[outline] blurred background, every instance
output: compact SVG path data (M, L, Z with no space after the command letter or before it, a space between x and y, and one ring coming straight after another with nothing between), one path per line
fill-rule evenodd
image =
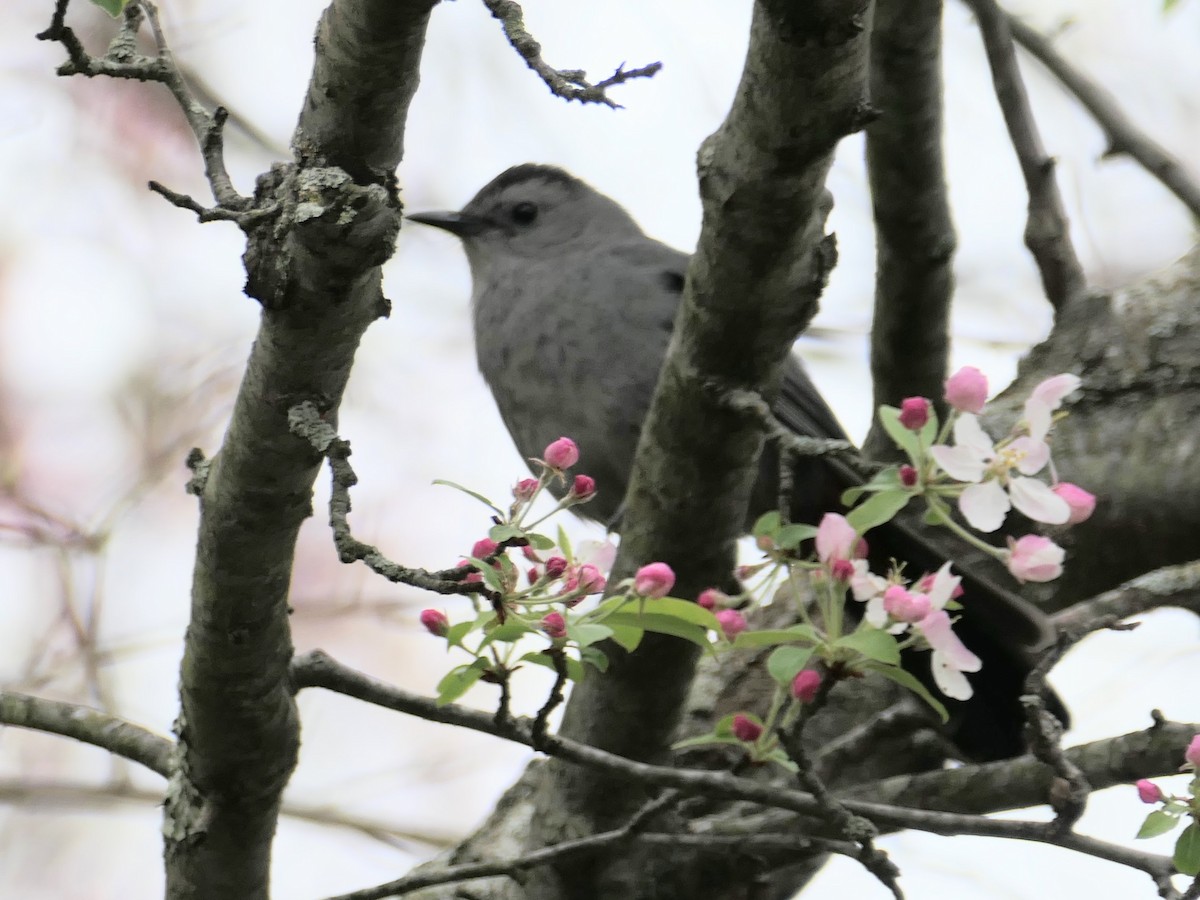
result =
M164 89L133 83L54 77L63 50L33 38L50 20L51 0L12 0L0 37L0 303L0 684L104 708L165 734L171 731L193 553L197 505L183 490L188 447L215 452L257 321L257 305L242 294L241 235L232 224L203 224L145 189L149 178L208 202L193 138ZM619 63L664 62L660 75L614 89L620 111L555 100L510 48L482 4L463 0L436 7L399 175L407 209L458 208L505 166L527 161L561 164L626 205L651 235L688 250L699 232L694 151L726 114L740 71L751 4L706 0L526 1L526 20L551 64L603 78ZM502 501L523 470L474 365L468 314L469 275L457 241L431 229L405 228L384 279L394 313L370 328L351 382L339 429L354 445L356 534L407 565L450 566L487 530L488 518L479 504L431 481L449 478ZM475 827L528 758L519 748L310 691L300 695L305 741L276 846L274 882L278 898L315 898L388 880ZM0 896L32 899L161 897L160 779L90 747L15 729L0 730ZM945 22L949 180L959 234L954 363L983 367L997 392L1012 377L1018 357L1048 332L1051 317L1021 238L1026 195L996 107L978 36L964 8L948 3ZM230 168L240 191L286 151L310 70L318 0L172 0L161 9L167 38L198 89L235 113L227 142ZM1200 1L1182 0L1168 13L1159 0L1026 0L1007 7L1058 38L1059 51L1110 90L1134 121L1200 174ZM1057 160L1077 248L1095 285L1118 286L1177 259L1196 239L1187 212L1130 160L1102 160L1103 134L1035 62L1022 58L1045 143ZM464 607L400 589L337 562L324 520L325 474L316 514L303 529L293 587L297 649L320 648L380 678L428 694L452 662L415 621L427 604L461 616ZM1069 655L1053 679L1075 714L1072 744L1147 726L1153 706L1175 719L1200 721L1198 634L1193 616L1163 610L1134 633L1094 636ZM1154 896L1147 878L1046 847L905 834L885 840L911 897ZM830 181L841 257L813 329L797 347L846 426L861 438L871 411L866 349L873 279L872 227L860 136L844 141ZM1146 810L1128 787L1095 796L1081 829L1109 840L1131 840ZM884 896L882 888L850 862L835 861L805 897ZM81 1L70 18L94 53L106 46L113 23ZM523 673L516 706L536 710L546 686L536 673ZM466 700L490 708L495 696L481 687ZM577 539L598 532L564 518ZM1141 845L1169 851L1171 836Z

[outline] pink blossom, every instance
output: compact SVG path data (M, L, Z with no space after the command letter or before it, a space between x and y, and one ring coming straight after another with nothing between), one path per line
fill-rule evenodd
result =
M541 622L541 629L551 638L557 640L566 636L566 625L564 617L559 612L550 612L544 616Z
M1143 803L1150 804L1155 804L1160 802L1164 799L1164 795L1160 787L1152 781L1148 779L1141 779L1136 782L1136 787L1139 798Z
M536 566L528 568L527 577L530 585L535 584L541 576L541 574Z
M1196 734L1191 740L1185 752L1185 763L1195 769L1200 769L1200 734Z
M577 581L574 587L587 594L597 593L604 590L607 582L605 577L595 565L589 564L584 564L578 567L577 575L573 576L571 580Z
M739 740L746 743L752 743L758 739L763 730L762 726L744 714L740 713L734 715L732 722L732 733Z
M696 603L704 609L712 610L724 603L729 598L723 592L716 588L707 588L699 594Z
M444 637L449 628L449 621L447 615L442 611L430 608L421 611L419 618L421 624L432 634L439 637Z
M542 459L552 468L559 470L567 469L575 465L578 461L580 456L578 447L574 441L566 437L560 437L545 448Z
M826 513L820 521L815 539L816 550L820 561L830 567L837 560L850 560L857 555L855 551L859 538L855 530L845 517L836 513Z
M1053 414L1060 406L1064 398L1078 388L1082 383L1079 377L1067 372L1044 380L1035 387L1024 406L1024 417L1032 439L1039 442L1044 440L1050 429L1053 419Z
M892 585L883 592L883 605L885 610L893 620L909 623L916 623L925 618L932 610L932 605L928 596L924 594L911 592L899 585Z
M961 368L946 380L944 397L948 404L961 412L976 414L981 411L986 402L988 391L987 378L978 368L967 366Z
M514 499L521 501L527 501L532 498L536 492L539 485L539 480L532 478L520 479L513 489Z
M1007 565L1010 573L1021 582L1046 582L1056 579L1062 574L1065 550L1046 537L1030 534L1015 540L1009 539L1009 554Z
M919 431L928 422L930 410L929 400L923 397L911 397L902 399L899 416L899 420L902 426L913 431Z
M580 502L591 499L596 494L596 485L594 479L587 475L581 474L575 476L570 493L571 497Z
M916 486L919 479L919 474L916 468L908 464L904 464L899 467L898 473L900 482L904 487L909 488Z
M499 549L499 545L493 540L489 538L483 538L475 542L471 554L474 557L480 559L486 559L496 554Z
M963 673L979 671L982 665L981 660L965 646L953 631L949 616L943 609L936 609L915 625L932 649L931 668L936 685L943 694L954 699L965 700L970 698L973 692L969 682Z
M853 561L845 559L834 559L830 567L830 574L833 579L840 582L848 582L855 576L855 567Z
M726 638L731 641L739 634L747 629L748 625L743 615L735 609L724 609L717 612L715 616Z
M660 598L666 596L674 585L676 576L670 566L662 562L652 562L638 569L634 577L634 589L639 595L650 598Z
M822 683L821 675L817 671L810 669L804 669L799 672L792 681L791 692L793 697L803 703L811 703L815 698Z
M1025 437L1018 438L999 448L994 445L973 414L961 414L954 424L954 446L934 445L929 451L939 466L954 479L970 483L959 497L958 506L964 517L975 528L984 532L992 532L999 528L1011 507L1015 508L1036 521L1054 524L1066 523L1070 513L1067 503L1042 482L1030 477L1042 469L1049 460L1049 448L1043 441Z
M566 571L568 563L566 559L560 556L552 556L546 560L545 567L546 576L551 579L555 579L559 577Z
M1091 517L1096 505L1096 497L1084 489L1070 482L1060 482L1052 488L1053 492L1068 504L1070 513L1066 523L1070 525L1081 523Z

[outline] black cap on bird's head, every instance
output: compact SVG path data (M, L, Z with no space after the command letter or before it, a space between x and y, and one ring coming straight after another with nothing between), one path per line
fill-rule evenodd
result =
M472 257L496 254L542 257L576 247L586 248L643 236L642 231L624 208L559 167L527 163L507 169L482 188L462 210L457 212L437 211L411 214L408 219L449 231L462 239Z

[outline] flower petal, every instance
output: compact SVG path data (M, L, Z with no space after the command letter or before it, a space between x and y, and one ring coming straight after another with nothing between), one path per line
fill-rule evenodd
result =
M931 669L935 683L942 694L953 699L962 700L968 700L973 694L973 690L968 679L960 671L949 664L943 655L936 652L931 655Z
M980 424L977 416L970 414L961 414L956 421L953 430L956 447L965 447L973 451L985 461L994 458L995 453L993 441Z
M943 609L932 612L916 625L933 650L942 656L947 664L960 671L974 672L980 670L982 663L980 659L964 645L952 629L950 617Z
M849 560L852 555L852 550L858 539L857 532L844 516L834 513L828 513L820 520L815 540L818 557L823 563L833 559Z
M961 577L950 574L951 562L947 561L934 575L928 593L929 598L934 610L942 610L951 598L961 582Z
M1045 442L1028 437L1020 437L1012 441L1008 448L1009 452L1015 460L1015 468L1025 475L1032 475L1038 473L1050 460L1050 448Z
M1003 522L1011 505L1007 494L997 481L992 480L983 483L969 485L963 492L958 501L960 511L969 524L981 532L988 533L996 531Z
M1009 492L1012 503L1019 511L1033 520L1049 524L1063 524L1067 522L1071 513L1069 504L1044 483L1036 479L1024 477L1018 477L1010 481Z
M949 475L956 480L966 482L977 482L982 479L985 467L985 460L974 451L965 447L953 447L945 445L933 445L930 449L930 453L939 466Z

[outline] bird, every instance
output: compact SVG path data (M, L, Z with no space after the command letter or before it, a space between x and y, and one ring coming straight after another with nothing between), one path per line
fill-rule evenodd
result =
M649 237L620 204L561 168L528 162L508 169L484 186L460 211L417 212L406 218L453 234L462 241L472 277L471 310L478 367L494 398L503 421L522 457L535 459L554 439L567 434L579 444L598 491L593 500L575 510L606 523L618 520L637 444L668 346L685 283L690 255ZM953 740L965 757L979 761L1014 757L1024 751L1022 696L1029 671L1057 636L1047 615L1004 585L977 550L964 574L963 610L956 630L965 644L983 660L983 669L972 678L974 694L969 701L951 701ZM957 561L972 548L947 533L935 536L911 514L871 532L872 561L903 560L911 571L935 571L947 557ZM815 524L824 512L835 510L844 489L861 483L860 471L834 456L797 458L793 463L792 521ZM793 354L787 361L771 409L778 420L798 435L845 440L845 432ZM778 451L767 442L747 521L778 505ZM1068 717L1059 699L1051 694L1047 705L1064 723Z

